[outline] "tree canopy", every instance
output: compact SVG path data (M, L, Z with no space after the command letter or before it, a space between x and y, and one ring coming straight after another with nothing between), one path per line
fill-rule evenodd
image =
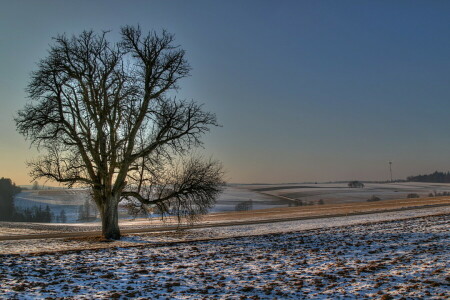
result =
M117 204L124 199L144 205L155 205L164 213L174 213L192 220L212 206L221 189L223 171L220 162L188 156L192 149L202 144L201 138L211 127L218 125L215 114L205 111L201 105L192 100L180 100L175 96L179 80L189 75L191 68L185 57L185 51L174 43L174 36L166 31L143 33L139 27L126 26L121 29L121 40L115 43L109 42L107 31L99 34L89 31L70 37L61 34L55 38L47 56L39 62L37 69L32 75L27 90L31 102L18 112L16 119L17 129L33 144L43 151L43 155L29 162L30 172L33 179L44 178L65 184L70 187L77 184L89 186L102 218L104 235L109 238L120 238L117 220Z

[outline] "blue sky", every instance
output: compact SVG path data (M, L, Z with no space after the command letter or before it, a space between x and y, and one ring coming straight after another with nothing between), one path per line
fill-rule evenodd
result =
M45 56L52 37L59 33L76 34L85 29L111 30L110 39L116 38L121 25L139 25L145 30L159 30L164 28L176 35L177 42L187 51L187 57L193 68L191 76L182 82L178 97L192 99L205 104L205 108L216 113L223 127L213 129L205 138L205 153L223 161L229 182L288 182L350 180L386 180L389 176L388 160L393 160L394 178L440 170L450 171L450 2L445 1L1 1L0 6L0 122L0 176L9 177L21 184L28 184L25 161L37 154L15 131L13 116L27 101L24 89L39 59Z

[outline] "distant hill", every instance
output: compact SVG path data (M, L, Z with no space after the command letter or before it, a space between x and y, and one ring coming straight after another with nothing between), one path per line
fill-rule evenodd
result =
M434 173L426 175L421 175L411 176L407 177L407 181L420 182L442 183L450 183L450 172L445 172L447 173L435 171Z

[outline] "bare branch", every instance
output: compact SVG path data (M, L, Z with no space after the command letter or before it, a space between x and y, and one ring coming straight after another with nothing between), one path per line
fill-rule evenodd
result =
M166 174L156 174L157 178L152 179L157 182L152 189L146 191L147 193L139 192L132 190L133 185L130 186L131 190L126 190L122 192L122 196L126 198L131 197L146 205L155 205L159 207L161 212L171 214L184 219L190 222L197 220L200 216L206 213L215 203L215 199L221 192L223 188L223 170L221 164L213 159L205 160L200 157L192 157L181 162L181 166L172 166L172 170ZM150 173L146 175L151 177ZM141 176L140 180L144 179Z
M92 31L85 31L76 36L69 37L62 35L56 36L47 57L41 60L28 85L27 92L31 101L18 113L15 119L18 131L46 154L28 163L33 179L46 178L71 186L78 184L89 185L103 219L117 229L117 206L122 196L137 199L143 203L156 205L166 212L175 208L186 217L206 212L220 191L221 169L214 163L205 163L198 160L190 161L177 173L168 166L180 155L185 155L194 147L201 145L201 137L212 126L217 126L216 115L204 111L202 106L192 101L183 101L169 96L169 92L177 90L179 80L189 75L191 69L185 58L185 51L174 43L174 36L166 31L143 34L139 27L124 26L121 31L122 40L118 43L110 43L107 38L108 32L97 34Z

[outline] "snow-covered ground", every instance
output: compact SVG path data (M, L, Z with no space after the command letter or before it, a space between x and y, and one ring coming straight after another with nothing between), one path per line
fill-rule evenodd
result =
M427 197L431 194L441 194L445 192L450 193L450 184L436 183L403 182L401 183L366 183L364 188L349 188L347 183L308 184L272 185L246 185L246 188L261 192L265 194L284 197L292 199L301 200L304 204L309 202L316 203L321 200L325 203L348 203L352 202L365 201L372 196L376 196L382 200L399 199L403 199L407 198L408 194L416 194L422 197Z
M233 226L217 228L191 230L180 233L166 233L126 237L124 241L112 244L104 244L107 249L83 250L36 255L2 255L0 265L0 297L21 299L54 297L89 298L121 298L180 299L239 299L243 296L252 299L297 299L301 298L344 299L361 299L365 297L387 299L391 296L398 298L446 299L450 297L450 214L447 207L370 215L287 222L246 226ZM58 240L59 245L75 243L83 244L88 242ZM182 241L212 237L225 239L202 241ZM434 214L438 212L446 214L436 216L416 216ZM2 242L0 249L5 249L8 243ZM46 241L35 240L31 243L41 244Z
M62 210L64 210L67 219L67 223L77 223L79 207L83 205L86 199L90 198L87 190L79 189L62 189L60 190L25 190L15 196L14 203L17 208L22 209L36 207L40 207L44 209L48 206L53 214L55 216L59 216ZM56 222L55 218L52 222Z
M219 197L216 204L214 208L212 208L211 212L226 212L239 210L238 207L241 204L247 203L251 203L248 208L251 210L271 208L278 207L286 207L290 204L290 200L284 200L273 196L260 193L241 187L229 186L224 191Z
M285 207L296 204L292 199L300 200L305 204L316 204L321 200L325 203L345 203L367 201L373 194L383 200L390 199L405 199L409 193L415 193L422 197L426 197L431 193L437 193L450 192L450 184L428 183L385 183L381 184L367 183L364 188L348 188L347 183L307 184L273 185L229 185L219 197L215 206L211 209L211 213L237 211L243 208L251 210L281 207ZM45 209L47 205L55 216L59 216L62 210L66 213L67 223L79 223L79 209L89 197L89 191L81 189L55 189L51 190L29 190L16 195L15 204L19 209L29 208L35 206ZM120 219L127 219L131 218L123 208L120 212ZM57 223L56 217L51 221Z
M67 219L66 223L78 223L79 212L79 208L85 203L86 199L90 199L89 191L81 189L61 189L57 190L26 190L15 196L15 206L20 209L31 208L34 206L45 209L47 205L55 216L59 216L63 209ZM209 212L226 212L239 210L239 205L243 203L251 203L246 207L249 209L261 209L279 207L286 207L290 204L290 200L285 200L269 195L263 194L240 187L228 186L219 197L216 204ZM121 213L121 218L131 218L124 209ZM57 222L54 218L53 222Z
M112 244L118 247L131 247L144 244L157 244L169 242L180 242L211 239L217 239L258 235L286 233L316 229L323 229L333 227L382 222L428 216L439 214L450 214L450 206L442 207L427 208L370 214L366 215L353 215L342 217L333 217L280 222L259 224L225 226L193 229L178 231L174 229L170 231L129 235ZM82 239L47 238L43 239L8 240L0 241L0 254L19 254L62 251L78 249L101 248L111 247L111 244L92 241L87 242ZM62 232L78 232L102 229L99 225L93 226L89 223L60 226L55 223L55 231L45 230L48 226L37 223L23 223L23 232L17 231L17 235ZM130 229L153 228L145 221L128 222L124 221L120 225L122 229ZM9 228L1 227L1 231L6 230L7 236L16 235L7 230ZM15 226L12 230L19 230Z

